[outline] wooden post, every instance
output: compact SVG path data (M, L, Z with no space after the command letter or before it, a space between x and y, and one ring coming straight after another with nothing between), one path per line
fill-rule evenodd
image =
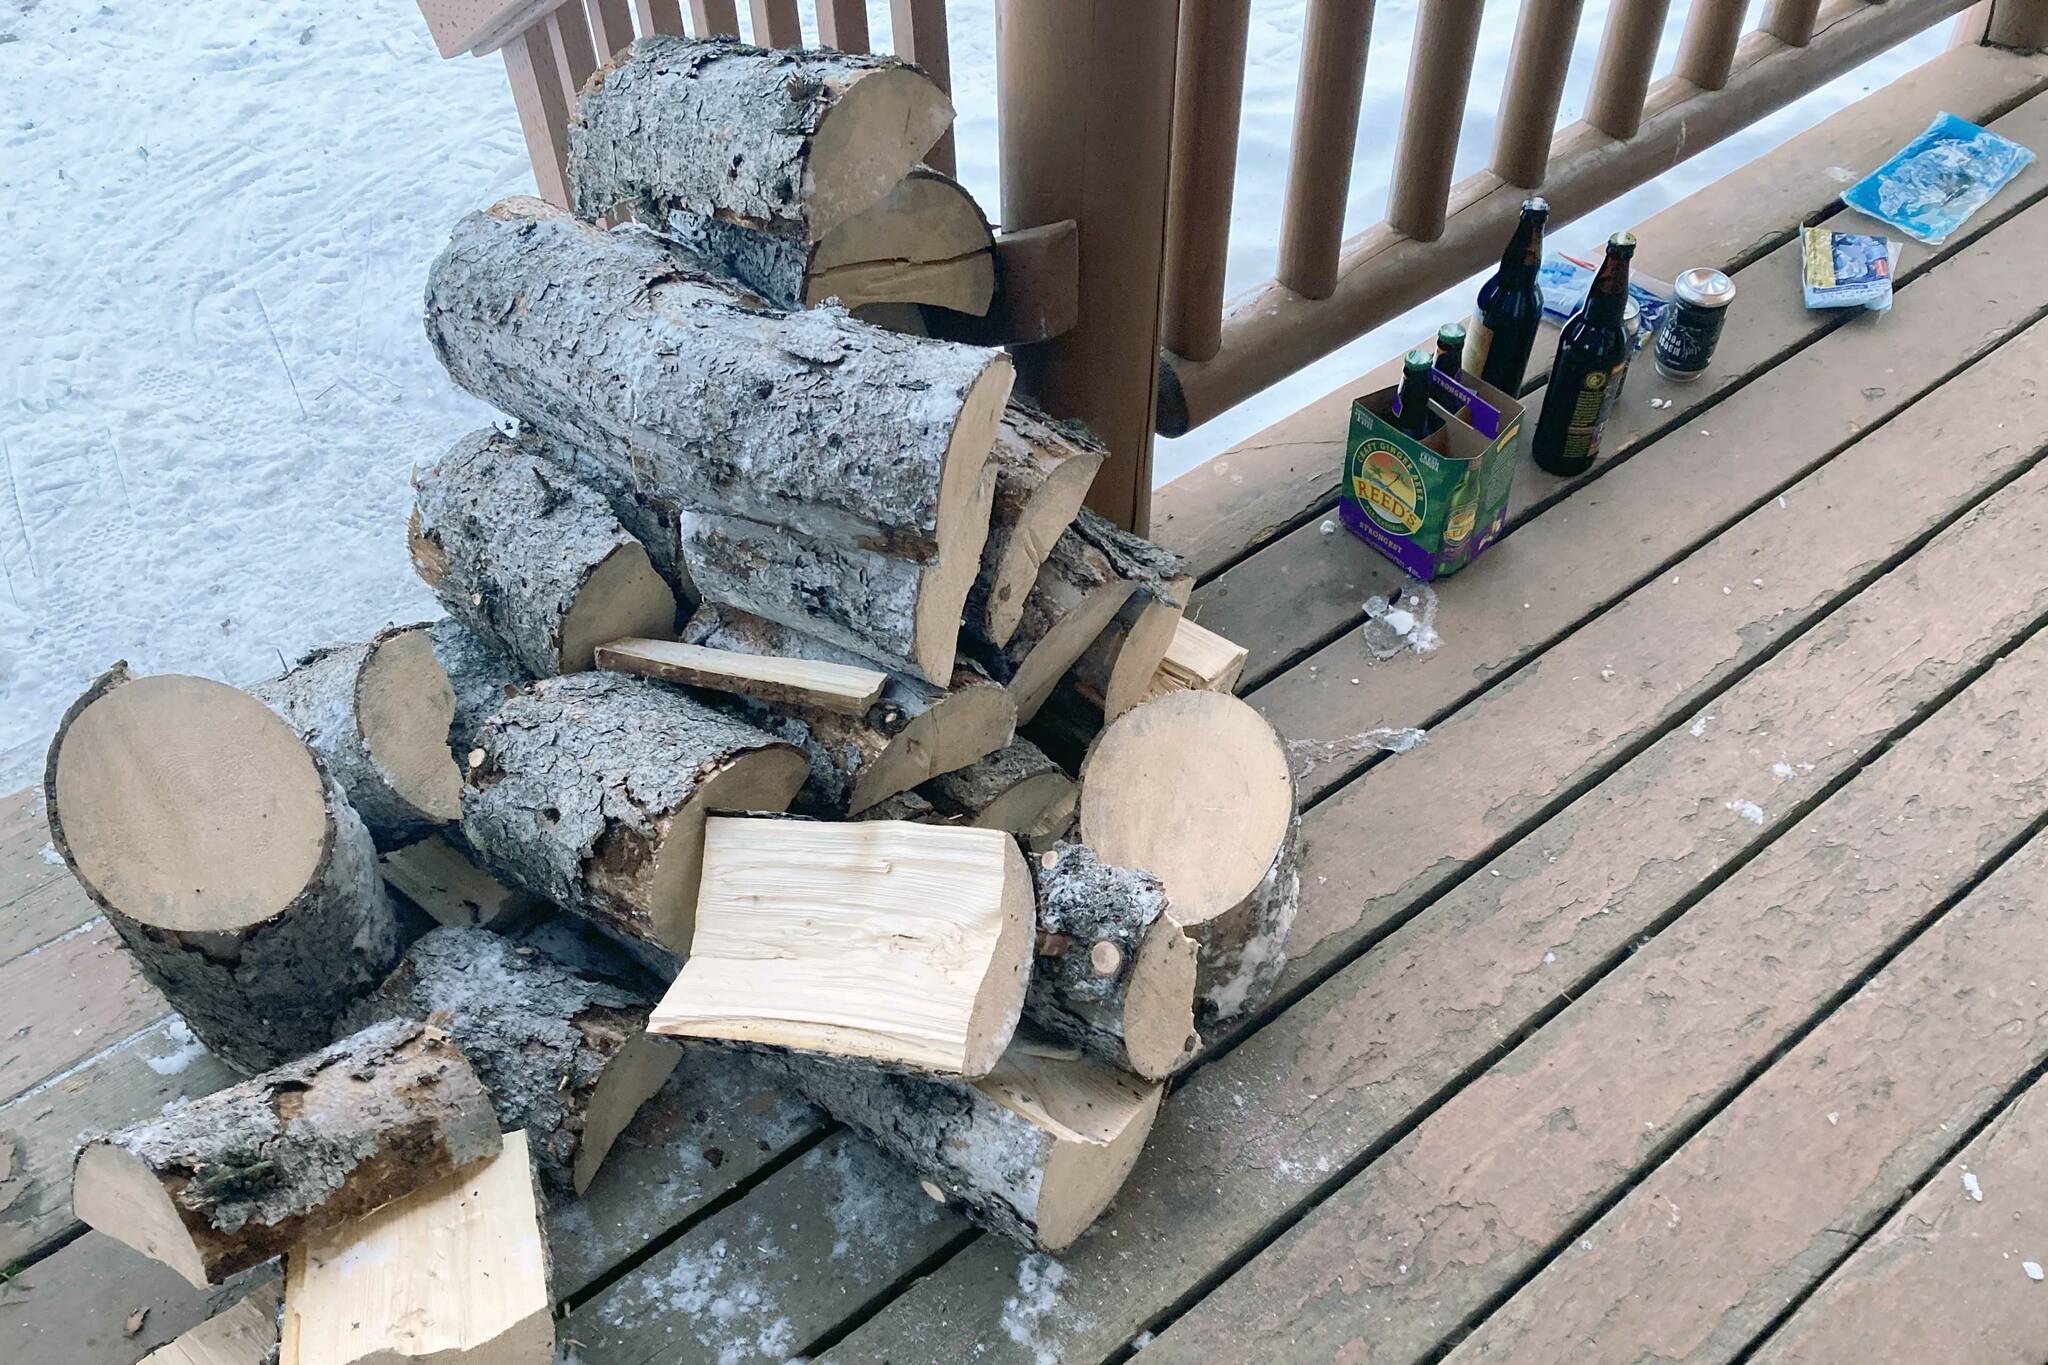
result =
M595 38L600 64L608 64L611 58L632 44L635 38L631 10L628 0L587 0L589 22Z
M1152 445L1178 6L1110 0L998 0L998 76L1001 105L1002 221L1017 228L1072 218L1080 229L1080 316L1075 327L1059 338L1018 352L1019 388L1035 396L1054 414L1088 421L1112 452L1089 497L1103 516L1142 533L1149 522Z
M1571 52L1584 0L1525 0L1518 20L1501 107L1492 164L1493 171L1508 183L1525 188L1538 187L1545 178Z
M2048 3L2043 0L1993 0L1986 24L1984 42L1997 46L2029 50L2048 48Z
M896 55L921 67L942 90L951 92L949 46L944 0L891 0L892 43ZM925 163L950 175L956 173L956 152L954 135L950 128L926 154Z
M1793 47L1805 47L1811 40L1815 31L1821 0L1772 0L1760 29Z
M1726 85L1743 29L1747 7L1747 0L1692 0L1676 62L1676 74L1704 90L1719 90Z
M1596 72L1585 115L1586 122L1620 141L1632 138L1641 125L1645 98L1670 0L1629 0L1610 9L1597 61Z
M740 37L739 17L736 0L690 0L691 25L694 35L700 37L723 36ZM665 0L672 8L675 0Z
M1418 241L1434 241L1443 234L1455 159L1483 9L1482 0L1431 0L1418 14L1418 28L1411 56L1387 222L1398 231Z
M775 48L802 47L802 41L800 21L795 0L749 0L754 42L757 46Z
M1244 76L1250 0L1181 0L1167 229L1164 345L1189 360L1209 359L1220 349L1225 272Z
M568 124L573 110L565 95L557 52L546 23L534 24L505 46L504 52L509 81L541 197L564 210L569 204L566 170Z
M867 52L871 41L865 0L819 0L817 14L821 44L847 52Z
M679 0L634 0L640 31L643 35L683 36L684 29Z
M1357 129L1373 9L1372 0L1308 0L1287 189L1282 218L1278 281L1307 299L1325 299L1334 292Z
M558 6L544 20L555 51L558 71L568 108L573 114L582 85L596 69L598 59L584 11L580 6L571 3Z

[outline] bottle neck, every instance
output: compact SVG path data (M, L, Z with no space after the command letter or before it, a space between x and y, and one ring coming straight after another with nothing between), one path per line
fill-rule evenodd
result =
M1543 220L1535 214L1524 214L1504 251L1500 263L1500 273L1504 278L1518 282L1535 280L1540 268L1542 256Z
M1589 321L1604 326L1620 326L1625 315L1628 293L1629 257L1610 252L1604 260L1587 298L1586 313Z

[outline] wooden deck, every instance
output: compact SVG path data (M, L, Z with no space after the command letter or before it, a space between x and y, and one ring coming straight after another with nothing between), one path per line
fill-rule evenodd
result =
M1325 535L1350 385L1164 492L1157 528L1202 567L1199 619L1251 648L1245 689L1302 756L1309 855L1293 961L1280 997L1180 1081L1132 1182L1109 1217L1059 1265L975 1232L863 1144L734 1064L678 1076L633 1126L587 1198L553 1218L563 1339L585 1365L714 1361L959 1362L1237 1361L2042 1361L2047 1337L2048 1193L2048 779L2048 165L2037 164L1941 249L1908 248L1891 316L1808 314L1798 300L1792 228L1944 108L2048 152L2048 59L1960 49L1639 228L1650 273L1711 261L1736 269L1741 293L1714 370L1690 388L1636 373L1601 466L1573 484L1523 471L1511 536L1441 591L1437 650L1373 664L1358 639L1361 600L1394 584L1393 572L1348 535ZM125 1365L211 1311L207 1297L69 1217L68 1160L79 1130L148 1114L227 1080L137 979L45 845L39 808L26 795L0 805L0 1097L0 1263L26 1262L0 1290L0 1361ZM1424 727L1428 741L1395 759L1357 739L1378 726Z

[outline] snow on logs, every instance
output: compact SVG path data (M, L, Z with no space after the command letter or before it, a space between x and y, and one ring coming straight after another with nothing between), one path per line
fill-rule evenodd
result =
M1168 914L1200 945L1198 1000L1205 1027L1237 1018L1264 1001L1285 965L1285 945L1299 899L1299 829L1293 781L1284 746L1263 716L1237 698L1214 692L1184 691L1135 707L1101 733L1082 768L1078 837L1107 863L1153 871L1161 880L1169 901Z
M682 970L654 1013L649 1028L658 1033L801 1050L938 1075L980 1077L996 1065L1020 1018L1030 974L1035 908L1030 872L1013 839L1003 832L878 821L832 824L793 820L716 818L708 822L695 936Z
M469 759L462 834L491 870L515 886L599 923L660 967L689 950L706 813L727 810L782 811L803 784L808 770L804 755L791 744L663 684L606 672L538 680L522 688L479 725Z
M135 679L120 663L94 682L63 716L49 750L44 789L53 845L131 951L142 974L164 994L208 1048L248 1075L311 1052L330 1042L343 1012L386 974L400 952L399 929L379 876L372 839L340 788L287 722L247 693L210 680L170 675Z
M1013 376L1003 352L886 333L831 307L790 314L764 307L672 245L635 226L604 233L532 199L512 199L464 218L430 271L426 330L450 375L466 389L611 470L631 486L681 507L686 564L700 594L823 637L891 667L940 683L950 678L961 615L987 535L995 478L988 459Z
M673 638L678 610L674 593L654 568L642 543L627 533L605 500L515 439L488 427L463 437L434 465L414 473L415 501L408 529L413 568L454 618L504 647L529 674L542 676L589 671L597 644L625 636Z
M931 778L962 768L1012 742L1017 718L1011 694L968 663L956 664L948 690L912 678L889 676L878 701L856 716L838 707L814 707L738 697L730 704L736 714L804 749L811 771L795 807L807 813L844 819ZM683 642L742 655L790 658L862 668L867 661L822 641L746 613L706 605L700 608L683 630Z
M996 472L990 531L967 610L975 629L997 647L1006 645L1017 628L1027 596L1056 541L1076 517L1108 451L1083 424L1057 421L1027 402L1013 398L1006 410L990 456Z
M682 1055L679 1044L644 1032L651 1003L630 988L586 974L482 929L441 928L418 940L379 989L356 1009L356 1019L395 1017L437 1021L475 1067L505 1129L526 1129L540 1173L550 1184L583 1193L630 1118L662 1085Z
M197 1287L212 1285L498 1152L500 1124L482 1082L447 1034L422 1022L384 1021L315 1053L110 1136L89 1138L75 1159L73 1209L81 1221L171 1267Z

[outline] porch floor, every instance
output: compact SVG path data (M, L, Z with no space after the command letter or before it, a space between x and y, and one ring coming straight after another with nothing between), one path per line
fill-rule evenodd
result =
M2039 162L1941 248L1908 247L1891 315L1807 313L1797 291L1795 225L1836 211L1843 166L1865 169L1947 108L2048 152L2048 61L1974 49L1955 52L1639 228L1648 274L1710 261L1735 270L1740 293L1713 371L1686 387L1639 368L1593 474L1569 483L1523 468L1510 536L1437 592L1435 649L1374 662L1360 643L1361 602L1400 586L1396 572L1347 534L1325 532L1350 386L1162 493L1157 530L1202 567L1197 618L1251 649L1244 690L1296 752L1308 846L1301 913L1282 994L1178 1083L1137 1171L1111 1214L1058 1264L974 1231L864 1145L738 1065L677 1076L628 1131L590 1194L552 1219L564 1349L587 1365L701 1361L972 1362L1469 1360L2041 1361L2048 1338L2048 816L2048 165ZM0 804L0 1108L0 1266L0 1360L128 1365L241 1290L206 1295L69 1217L68 1159L81 1129L126 1123L231 1079L183 1033L49 854L38 800L25 792ZM1428 737L1397 758L1372 733L1408 726Z

